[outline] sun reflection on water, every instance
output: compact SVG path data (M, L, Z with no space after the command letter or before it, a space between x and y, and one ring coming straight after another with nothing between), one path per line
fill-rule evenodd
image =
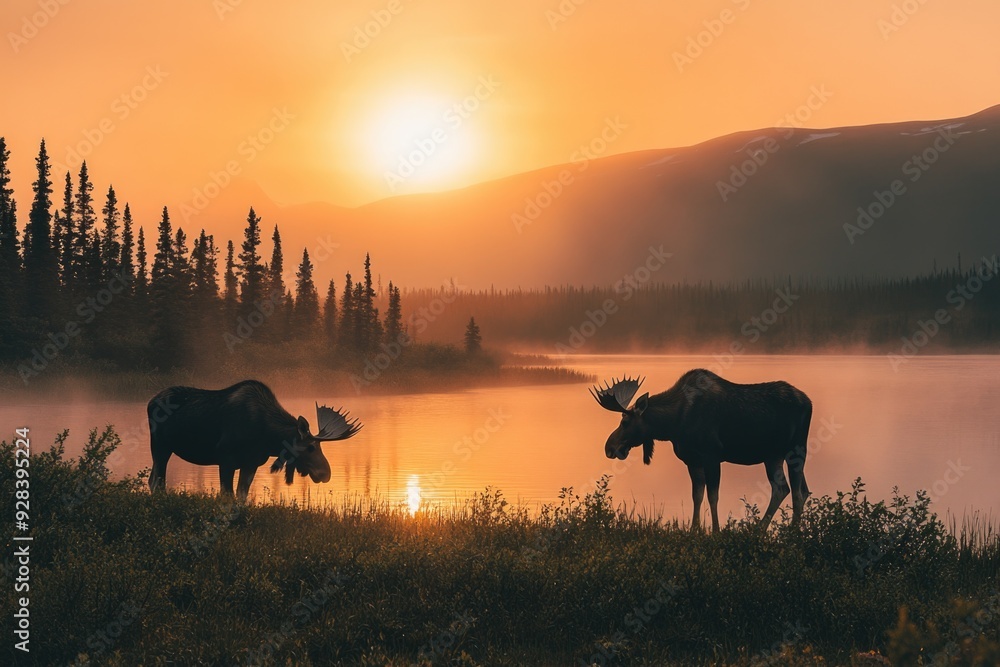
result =
M415 514L419 509L421 502L421 493L419 475L414 474L410 476L407 486L407 497L406 502L411 515Z

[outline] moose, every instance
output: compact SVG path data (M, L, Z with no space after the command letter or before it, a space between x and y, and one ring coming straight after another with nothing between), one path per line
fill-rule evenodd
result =
M317 405L318 434L312 436L307 419L301 416L296 419L281 406L271 389L259 381L247 380L218 391L179 386L164 389L150 400L147 408L150 430L150 445L153 463L148 485L153 492L164 487L167 463L173 454L195 465L219 465L221 494L232 496L235 470L239 469L238 498L245 501L257 469L272 457L278 457L271 467L271 473L285 469L285 482L291 485L296 471L303 476L308 475L315 483L327 483L331 477L331 468L321 448L321 442L344 440L354 436L363 426L355 419L348 420L349 413Z
M744 385L730 382L707 370L695 369L684 373L670 389L654 396L644 393L629 407L644 379L626 377L591 389L591 393L603 408L622 414L621 423L606 440L605 453L608 458L626 459L632 447L643 445L643 464L650 464L656 440L671 442L676 456L687 465L691 479L694 508L692 528L699 528L701 507L706 487L711 511L713 531L719 531L718 498L722 462L750 465L764 464L771 487L770 502L761 519L760 528L766 528L780 504L790 493L782 464L787 464L793 502L793 526L799 523L809 491L804 474L808 434L813 406L806 394L784 381Z

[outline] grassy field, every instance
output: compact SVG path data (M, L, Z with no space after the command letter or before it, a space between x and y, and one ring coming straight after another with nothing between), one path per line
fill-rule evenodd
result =
M675 524L615 507L604 481L582 497L566 489L560 502L533 516L507 503L498 491L488 490L455 510L408 513L404 508L366 501L335 509L288 506L243 506L212 497L171 492L151 497L139 477L112 482L104 463L118 440L111 430L92 434L82 457L66 461L59 445L31 459L30 654L14 651L9 633L0 654L0 664L219 665L249 664L448 665L770 665L1000 665L1000 538L990 525L970 521L956 532L937 520L924 494L872 505L859 482L850 492L811 500L800 532L781 522L763 535L748 521L733 522L718 534L693 533ZM5 530L3 618L11 619L15 609L12 529ZM15 492L13 446L0 447L0 486L8 499Z

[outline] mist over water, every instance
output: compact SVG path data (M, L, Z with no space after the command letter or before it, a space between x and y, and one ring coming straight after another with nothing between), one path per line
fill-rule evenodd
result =
M262 466L250 491L258 502L280 498L339 503L349 496L372 496L411 508L451 504L489 486L502 490L508 500L532 506L556 500L561 488L571 486L582 496L602 474L612 474L612 496L649 512L690 520L691 490L686 468L673 454L670 443L658 443L651 466L644 466L638 449L625 462L609 461L604 454L604 441L618 423L617 415L599 408L582 384L482 389L392 396L293 396L279 392L278 398L291 413L304 415L315 426L314 401L348 409L366 425L353 440L322 445L334 473L330 483L318 485L298 476L291 487ZM636 354L568 357L566 366L605 379L626 374L647 376L642 391L654 393L668 389L685 370L703 366L735 382L789 381L809 395L815 404L805 473L812 493L821 495L849 489L854 478L863 477L871 500L889 498L893 486L912 496L918 488L930 491L937 513L961 516L977 510L988 515L1000 502L1000 391L997 386L1000 358L991 356L918 356L894 371L885 356L677 356ZM120 456L112 457L113 472L130 475L150 465L144 396L133 402L100 402L80 397L65 403L54 397L50 400L0 406L0 418L8 428L29 425L35 452L47 449L57 431L70 428L67 456L79 455L88 429L112 423L124 439ZM763 507L770 495L763 466L723 465L719 513L743 516L743 497ZM167 484L172 489L215 491L219 486L217 467L197 467L173 457L168 465Z

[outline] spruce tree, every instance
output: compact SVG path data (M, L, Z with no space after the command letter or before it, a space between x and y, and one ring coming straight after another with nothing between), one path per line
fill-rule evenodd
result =
M301 337L308 337L314 334L319 320L319 303L318 294L313 279L313 266L309 257L308 250L304 248L303 257L296 275L296 289L294 309L294 322L296 334Z
M368 322L366 319L366 313L364 308L365 294L363 283L359 282L354 285L354 293L352 299L354 305L352 341L352 345L353 349L359 352L366 352L368 349Z
M118 232L120 214L118 208L118 201L113 186L110 186L107 195L106 202L102 210L104 228L101 237L101 261L105 278L107 280L120 271L121 249Z
M101 250L101 240L100 235L96 229L89 236L89 241L86 247L83 262L85 278L83 284L89 293L93 293L97 291L102 287L103 277Z
M471 317L466 329L464 337L465 349L468 354L473 354L479 352L482 346L482 339L479 326L475 322L474 317Z
M204 332L213 328L219 321L220 314L218 296L217 253L212 236L202 230L199 236L195 241L191 255L192 273L194 278L193 291L193 302L197 318Z
M172 229L168 209L164 206L158 229L156 248L149 281L149 296L148 321L152 328L152 341L157 360L168 368L181 362L184 345L183 336L186 330L185 322L187 294L183 284L184 276L179 274L186 262L186 257L177 256L184 251L184 235L180 229L175 237Z
M207 249L207 239L204 229L202 229L200 235L195 238L191 254L191 268L193 288L193 292L197 297L202 292L202 288L204 284L206 267L205 260L205 253Z
M129 294L133 293L135 276L135 265L133 259L134 244L133 231L133 222L130 210L130 205L126 203L122 219L123 223L122 240L118 264L125 287L125 293Z
M65 177L63 206L58 221L59 228L56 236L59 241L56 251L58 255L59 270L63 285L71 285L73 276L73 258L75 223L75 212L73 183L71 173L67 171Z
M211 296L213 300L217 299L219 294L218 273L218 250L214 243L214 235L207 235L208 248L206 254L206 284L205 289L207 294Z
M248 312L256 307L257 301L261 298L264 287L264 268L261 262L261 257L258 252L260 244L260 226L261 218L256 215L252 206L249 211L245 233L245 237L239 257L239 267L241 279L241 304L244 311Z
M0 137L0 346L8 344L12 322L11 318L15 312L20 283L21 260L19 246L18 230L16 220L16 202L13 196L13 189L9 187L10 175L8 164L10 153L6 146L4 137Z
M274 309L265 326L265 336L283 339L289 330L287 325L288 317L286 310L293 307L291 302L285 298L286 288L283 277L283 254L280 234L276 224L272 236L273 247L271 261L267 266L266 289L266 297L272 300Z
M150 276L150 288L152 292L164 287L164 280L168 277L173 261L173 235L167 207L164 205L158 229L158 234L155 253Z
M399 290L390 280L388 287L388 306L386 314L385 329L385 339L388 344L398 343L403 330L402 325L401 300Z
M87 259L96 221L92 195L93 185L89 179L87 164L84 160L80 170L75 198L76 220L71 240L72 246L72 276L74 281L81 285L87 285L88 272Z
M36 162L37 177L33 184L34 197L25 234L24 255L25 294L27 299L26 308L29 313L46 319L53 315L58 286L58 259L51 245L51 203L52 184L50 177L51 169L44 139L42 140Z
M363 305L363 327L359 334L364 348L368 350L376 348L381 339L381 329L378 318L378 312L374 304L376 295L373 284L370 255L366 253L364 265L365 275L362 301Z
M51 229L52 233L51 246L56 257L57 270L57 274L60 285L65 286L66 282L65 276L63 272L62 255L61 250L63 246L64 235L67 225L64 221L61 210L57 208L54 212Z
M283 256L280 233L276 224L272 237L273 245L272 256L268 271L268 291L274 290L283 295L286 290L283 278Z
M20 269L20 258L18 232L16 221L16 202L13 196L14 192L9 186L11 178L11 174L8 165L10 153L6 146L5 137L0 137L0 279L6 276L11 280Z
M217 267L217 259L213 236L208 234L202 229L200 235L195 241L191 255L193 282L194 291L205 304L212 301L218 296Z
M284 309L284 316L280 323L284 332L295 333L295 329L294 318L295 314L294 303L294 299L291 290L287 289L284 296L283 302L289 306Z
M235 314L238 303L238 292L239 282L236 272L234 257L234 245L232 241L228 241L227 252L226 267L224 277L224 301L228 315L231 316Z
M324 330L328 343L332 344L336 342L337 328L337 303L334 279L330 279L323 310Z
M354 329L355 307L353 297L353 285L351 273L347 272L345 276L345 287L341 298L340 321L338 341L341 346L347 348L352 348L354 340Z
M179 304L186 304L192 292L194 281L191 262L188 256L187 243L187 237L183 229L179 227L174 236L171 252L170 283L173 289L172 299Z
M147 254L145 244L144 229L140 226L138 235L136 257L136 271L133 292L139 301L143 301L148 294Z

